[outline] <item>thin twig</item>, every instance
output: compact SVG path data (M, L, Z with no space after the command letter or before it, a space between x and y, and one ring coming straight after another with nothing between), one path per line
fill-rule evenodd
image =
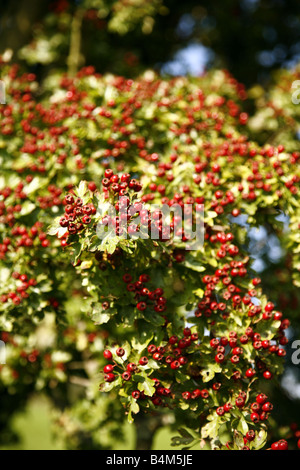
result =
M81 386L86 388L90 387L91 383L90 380L81 377L75 376L70 376L69 380L70 382L70 383Z
M69 55L67 60L68 70L68 74L74 77L78 70L80 64L81 34L81 30L84 13L84 9L78 8L75 13L73 17L71 25L70 42L70 46Z

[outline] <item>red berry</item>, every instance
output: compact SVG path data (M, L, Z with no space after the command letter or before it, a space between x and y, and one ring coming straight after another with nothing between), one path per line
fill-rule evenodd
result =
M252 441L255 439L255 431L253 430L249 430L246 434L246 436L245 436L247 440L251 442Z
M150 281L150 276L147 274L141 274L139 277L139 281L143 283L146 283Z
M224 408L225 407L221 406L217 408L216 412L218 416L223 416L225 412Z
M259 422L259 420L260 418L258 413L254 412L252 412L250 416L251 421L253 421L255 423Z
M214 338L210 340L210 346L215 349L216 348L217 348L220 343L218 339L216 338Z
M245 402L244 398L240 397L237 397L235 401L236 406L239 408L240 408L244 407L245 403Z
M91 218L89 215L84 215L82 218L82 223L87 225L90 224L92 219Z
M110 350L106 349L105 351L104 349L103 355L105 359L111 360L112 358L112 354Z
M282 312L278 312L278 311L274 313L274 320L276 321L281 320L283 315Z
M247 378L252 378L255 374L256 373L254 369L253 368L249 368L249 370L248 368L245 374Z
M123 348L119 347L118 349L117 347L116 353L118 357L120 357L124 356L125 352L125 350Z
M222 353L218 353L215 357L215 361L218 363L222 363L225 359L225 357Z
M223 407L225 412L230 412L231 408L232 410L232 405L230 403L226 403Z
M139 364L143 366L146 365L147 365L148 361L148 358L144 356L140 358L139 363Z
M188 360L187 357L183 356L180 356L178 359L179 363L182 365L183 365L187 364Z
M157 352L154 353L152 357L153 357L154 360L158 361L162 361L163 357L163 355L157 351Z
M126 372L123 372L122 376L123 380L128 381L131 379L131 375L129 371L124 371Z
M263 393L259 393L261 394L257 395L256 400L256 402L260 404L264 404L266 402L267 398L267 396Z
M233 355L231 358L231 362L234 364L238 363L240 360L239 356L237 355Z
M262 409L263 411L268 412L272 411L273 408L273 404L269 402L267 402L263 404Z
M114 174L112 169L106 169L104 173L105 178L111 178L113 175Z
M271 444L271 449L274 450L278 450L278 441L275 442Z
M127 370L128 372L132 372L136 371L137 367L138 366L134 363L129 363L127 366Z
M169 342L172 346L173 345L177 344L178 340L178 337L176 336L172 336L169 338Z
M179 348L182 349L186 348L188 345L188 343L186 339L184 338L183 338L179 340L178 345Z
M174 370L176 370L180 368L180 362L177 360L173 361L170 365L170 367Z
M97 188L96 184L94 183L96 182L89 182L88 185L88 189L92 191L95 191Z
M260 404L256 403L258 402L253 402L250 407L252 411L257 412L259 412L261 408Z
M272 312L274 310L275 306L272 302L270 302L266 304L265 308L265 312Z
M191 332L190 328L185 328L183 331L183 335L186 337L190 337L191 336Z
M162 403L162 399L159 397L156 397L152 398L152 403L156 406L160 406Z
M266 370L265 372L264 370L263 376L265 379L270 380L272 377L272 373L270 371Z
M109 374L105 374L104 378L105 382L111 382L115 380L116 376L112 373L107 373Z
M278 441L278 450L288 450L288 444L286 440L282 439Z
M184 400L188 400L191 399L191 393L188 391L184 391L186 392L182 392L182 396Z
M157 347L153 344L152 344L148 346L147 350L149 354L153 354L157 351Z
M141 301L142 302L139 302L136 306L139 311L143 311L146 310L147 306L147 304L146 303Z
M122 278L125 283L130 283L132 281L132 277L129 273L125 273L123 276L123 278Z

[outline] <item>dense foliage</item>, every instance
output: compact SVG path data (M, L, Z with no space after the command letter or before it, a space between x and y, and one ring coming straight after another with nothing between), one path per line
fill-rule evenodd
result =
M281 376L290 364L287 360L288 331L298 329L299 245L299 153L296 139L298 108L291 101L290 87L298 72L287 73L268 95L256 89L248 91L226 71L212 71L199 78L161 78L150 70L134 80L111 74L98 75L92 66L83 68L73 77L54 73L38 84L35 75L3 62L1 76L6 86L7 104L1 106L1 173L0 187L1 329L7 352L7 364L1 367L1 397L5 405L1 411L2 439L10 440L8 416L18 407L22 407L33 390L46 393L57 409L56 431L68 448L109 448L121 434L120 423L126 420L137 428L137 448L150 448L155 430L167 425L178 433L172 444L181 448L206 449L255 449L296 447L297 441L296 413L289 415L287 405L284 421L276 409L287 400L281 388ZM281 243L283 268L264 279L252 268L251 229L263 226ZM193 215L203 214L204 242L190 248L185 226L176 216L169 218L170 236L163 237L165 228L158 208L188 205ZM157 239L138 236L153 224L159 230ZM111 229L110 206L116 210ZM250 118L245 110L256 108ZM99 236L100 227L107 236Z
M83 66L93 64L98 72L108 72L132 77L143 72L147 67L158 70L169 61L168 70L184 73L201 69L201 63L210 66L229 69L238 80L249 85L270 79L270 73L280 67L294 65L299 59L299 31L300 9L298 0L281 1L277 0L224 0L220 2L205 0L187 0L183 2L172 0L46 0L10 0L0 5L0 26L2 34L0 55L8 49L13 51L15 60L28 64L40 75L46 76L50 69L73 70L76 65ZM184 52L186 46L192 51L193 63Z

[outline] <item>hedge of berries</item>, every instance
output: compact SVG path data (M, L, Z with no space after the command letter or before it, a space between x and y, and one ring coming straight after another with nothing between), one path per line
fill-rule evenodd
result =
M266 294L263 280L252 268L249 229L263 225L279 237L292 260L289 273L295 289L299 282L297 229L299 217L298 189L300 180L297 151L282 144L260 144L255 137L249 138L251 121L244 108L247 92L226 71L212 72L200 78L163 79L150 71L135 80L117 76L98 76L90 66L83 69L73 78L53 77L41 92L33 74L22 74L17 66L4 66L8 104L1 106L1 162L4 176L0 186L1 260L4 272L0 290L1 328L9 333L24 334L23 327L34 333L40 322L53 315L58 326L74 320L66 312L71 291L75 293L85 318L94 322L96 331L107 332L102 339L104 358L99 354L96 375L101 370L101 382L96 401L112 396L117 417L120 409L132 424L137 419L171 415L180 436L175 440L180 447L189 444L212 449L265 448L277 441L269 431L272 427L272 397L259 404L257 398L276 385L284 369L290 316L276 299L280 285ZM170 236L165 236L159 208L165 205L171 209L177 206L192 212L192 226L199 212L203 219L204 241L191 249L186 225L175 215L169 220ZM158 230L158 238L136 236L143 228L148 229L152 222ZM291 233L283 235L279 214L289 217ZM72 382L75 378L67 368L65 380ZM115 219L110 218L109 207L115 210ZM121 232L126 221L127 237Z

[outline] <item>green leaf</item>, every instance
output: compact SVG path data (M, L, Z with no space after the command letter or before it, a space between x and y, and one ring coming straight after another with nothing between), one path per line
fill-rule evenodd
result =
M128 421L129 423L133 423L134 419L132 415L135 414L137 414L139 412L140 408L136 400L132 397L130 397L130 404L128 414Z
M80 242L79 242L72 244L73 251L71 257L71 262L75 265L79 259L80 256L82 251L82 246Z
M83 198L88 190L87 183L86 181L81 181L77 189L77 194L79 198Z
M262 449L265 445L267 441L267 437L268 437L266 430L262 429L257 433L256 434L255 438L252 442L252 446L257 450Z
M153 336L152 334L149 338L149 335L144 342L141 342L139 337L139 339L138 339L135 337L132 338L131 342L132 348L138 352L140 354L146 349Z
M201 435L204 439L208 438L213 440L217 438L220 426L220 420L218 416L216 416L204 426L201 429Z
M48 227L47 232L50 236L55 236L61 227L59 222L61 217L59 216L60 217L56 217L51 225Z
M147 396L153 396L156 390L154 385L154 381L149 378L150 377L144 376L144 381L138 383L138 389L139 391L143 391Z
M105 252L105 251L110 254L113 254L120 241L120 237L114 235L114 234L113 230L108 230L108 231L104 237L99 237L99 243L97 243L94 239L92 246L92 251L97 250L95 249Z
M132 378L132 379L134 382L143 383L145 381L145 377L139 374L134 374Z
M244 448L243 447L244 445L243 434L235 430L234 433L234 442L238 449Z
M231 436L228 427L228 422L224 423L219 427L218 436L219 439L222 445L225 445L229 440L230 442Z
M238 422L236 429L244 435L248 432L248 425L244 416L241 413L241 416Z
M194 271L201 272L205 271L206 269L206 267L202 265L199 261L199 259L194 258L191 256L186 256L184 261L181 264L190 269Z
M216 373L218 373L222 372L222 368L220 365L216 363L211 363L213 364L209 364L205 369L204 367L201 371L201 374L203 378L203 382L208 382L213 379Z
M185 374L179 370L176 370L175 375L176 380L178 383L182 383L186 382L187 378L186 374Z
M27 200L22 205L22 207L20 215L22 216L27 215L33 211L36 207L36 205L31 202Z

